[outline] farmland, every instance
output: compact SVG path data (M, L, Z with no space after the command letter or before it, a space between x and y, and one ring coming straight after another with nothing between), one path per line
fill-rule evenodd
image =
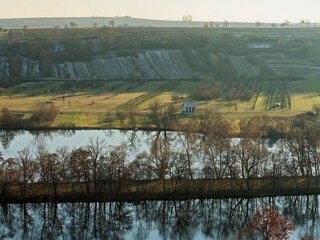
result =
M108 82L100 82L97 86L83 87L87 84L80 85L68 90L62 90L65 88L64 83L58 82L45 82L34 84L26 84L19 86L10 88L5 91L0 99L1 106L6 107L13 111L26 113L31 112L36 103L43 103L50 100L59 108L61 113L53 126L59 127L65 124L73 124L77 126L88 127L109 127L105 120L107 112L114 113L121 111L125 112L134 107L139 113L147 113L149 110L149 106L154 100L159 99L162 104L169 103L174 103L177 108L177 114L181 112L183 102L197 102L198 109L211 108L220 111L229 119L236 122L240 119L254 116L256 114L266 114L275 117L291 117L303 112L312 110L313 103L320 101L319 96L309 92L307 86L318 84L314 78L307 81L295 81L288 84L286 82L268 81L261 82L252 98L248 100L238 101L236 109L234 105L230 105L231 101L219 99L210 101L198 101L194 99L194 92L202 83L200 82L196 83L180 81L146 81L139 83L128 82L124 81L119 83L118 81ZM176 95L184 99L173 100L171 95ZM277 107L273 106L276 102L280 102L281 106ZM311 88L316 89L316 85Z
M192 70L184 57L183 52L176 50L172 51L157 50L159 51L146 51L140 54L136 57L131 56L123 57L117 57L113 54L106 54L102 56L96 56L91 62L72 62L56 63L51 65L52 71L52 75L49 79L129 79L134 78L157 79L161 78L173 79L190 78L196 75ZM24 58L22 66L22 75L24 79L40 78L39 61Z
M238 76L246 75L249 77L254 77L258 76L259 70L248 63L245 56L230 56L230 59L237 72Z
M253 108L255 110L261 111L266 110L288 110L292 107L291 106L290 94L285 82L267 81L266 81L262 83L262 87L258 91L256 95L256 99L255 104ZM280 103L280 106L275 106L276 103Z
M1 78L5 78L9 77L9 65L8 58L4 57L0 57L0 80Z
M308 90L312 98L313 103L319 105L320 105L320 84L319 79L315 78L311 78L306 81L307 87Z
M72 125L90 127L107 127L106 119L110 119L120 112L137 111L142 119L150 110L150 103L158 99L162 105L172 103L177 107L177 115L181 118L182 102L196 102L198 111L205 108L215 109L234 121L258 114L264 114L274 117L291 117L312 110L314 104L320 104L320 65L318 61L320 55L317 29L249 29L217 28L210 29L190 28L154 28L100 27L98 28L34 29L17 29L9 31L9 42L2 41L0 47L0 76L1 94L0 103L1 107L7 107L12 111L26 114L23 118L28 118L36 103L52 102L60 109L60 114L53 126Z

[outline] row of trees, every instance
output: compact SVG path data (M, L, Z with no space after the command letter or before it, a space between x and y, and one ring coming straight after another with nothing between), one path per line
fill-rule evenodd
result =
M5 128L20 128L33 126L46 125L50 125L55 121L59 114L59 108L58 108L52 103L47 104L45 103L38 103L33 106L33 111L30 119L26 120L27 119L22 119L23 115L19 114L14 114L10 112L8 108L4 107L0 112L0 127Z
M261 116L240 122L240 139L232 139L232 125L220 116L210 111L206 111L199 122L191 122L179 127L179 131L170 136L157 135L147 141L148 149L139 153L133 161L129 162L127 156L127 150L125 146L108 146L104 140L92 138L87 146L71 150L65 147L51 153L43 146L39 146L34 154L27 149L18 152L16 158L2 159L0 173L0 181L2 185L2 193L5 194L13 184L19 184L21 191L21 196L25 196L28 183L41 182L44 186L43 193L56 195L58 185L62 183L71 183L74 190L78 184L85 184L85 193L109 193L116 196L121 193L124 186L129 182L137 182L137 191L148 191L148 183L153 180L158 180L162 182L162 192L169 190L176 193L183 179L230 179L233 190L241 191L248 193L257 188L255 180L259 178L266 178L271 179L270 184L276 190L277 179L281 177L306 177L307 188L315 186L311 184L311 177L320 176L320 141L319 128L310 128L298 127L287 134L285 144L274 149L268 149L262 140L266 133L263 128L264 120ZM158 118L157 113L153 117ZM200 130L200 134L196 131Z

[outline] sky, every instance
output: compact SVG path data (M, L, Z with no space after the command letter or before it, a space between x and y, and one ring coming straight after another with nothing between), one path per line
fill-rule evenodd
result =
M193 21L222 21L226 19L230 21L245 22L254 22L258 20L264 22L270 23L274 22L278 23L288 19L292 22L298 22L302 19L308 19L312 22L320 22L320 16L319 12L320 4L320 0L221 0L125 0L1 0L1 5L0 18L15 18L38 17L81 17L102 16L106 17L125 16L140 18L166 20L181 20L183 15L193 15Z

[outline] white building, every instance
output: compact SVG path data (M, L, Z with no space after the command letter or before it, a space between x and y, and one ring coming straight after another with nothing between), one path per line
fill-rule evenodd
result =
M183 112L187 113L191 113L195 112L196 108L196 103L183 103L183 105L184 109Z

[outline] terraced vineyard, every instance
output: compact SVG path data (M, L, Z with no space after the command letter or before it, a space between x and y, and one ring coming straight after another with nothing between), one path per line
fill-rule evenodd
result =
M182 82L166 82L166 83L162 85L158 88L152 91L146 93L123 104L114 109L116 111L127 110L131 108L129 107L137 107L142 104L156 97L165 92L174 90L174 89L178 88L181 83Z
M22 77L26 79L29 78L33 79L36 78L40 78L40 61L36 60L32 60L30 59L24 58L22 64Z
M72 78L87 79L91 78L114 79L129 79L133 77L137 78L140 77L150 79L167 78L167 79L190 78L196 75L186 61L182 51L177 50L165 51L158 50L160 51L146 51L145 53L141 53L136 57L131 56L125 57L117 57L114 55L110 54L103 56L98 56L90 62L80 62L56 64L53 65L53 78Z
M7 57L0 57L0 79L4 79L9 77L9 61Z
M291 60L286 56L282 54L269 54L267 55L263 55L259 57L263 59L264 59L268 65L273 71L277 76L284 77L305 77L320 76L320 67L309 63L304 61Z
M229 56L230 60L235 68L237 72L237 75L240 76L245 75L249 77L254 77L258 75L259 73L259 72L258 68L251 65L247 60L245 56Z

